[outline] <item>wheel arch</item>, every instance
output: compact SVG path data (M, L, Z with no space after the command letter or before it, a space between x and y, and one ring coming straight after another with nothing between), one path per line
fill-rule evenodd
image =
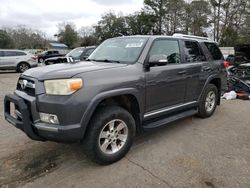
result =
M126 89L113 90L111 91L103 92L94 97L91 101L82 117L81 121L81 125L83 129L83 138L88 128L89 124L89 123L95 112L100 106L111 105L109 106L115 105L119 106L127 110L134 117L136 124L136 129L138 132L141 131L141 127L142 113L142 106L139 100L139 96L138 95L139 91L133 88L128 88Z
M206 82L199 97L199 100L197 101L200 101L201 96L208 84L212 84L216 86L218 91L218 101L217 105L220 105L221 99L220 101L221 97L220 98L221 94L221 79L220 77L216 75L213 75L209 77Z
M30 69L31 65L26 61L21 61L19 62L18 62L16 66L16 70L18 71L18 66L22 63L24 63L28 65Z

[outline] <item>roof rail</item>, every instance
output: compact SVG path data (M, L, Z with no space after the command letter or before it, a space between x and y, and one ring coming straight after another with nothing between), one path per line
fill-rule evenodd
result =
M179 37L190 38L204 40L211 40L207 37L203 37L191 35L187 35L179 33L176 33L172 35L175 37Z

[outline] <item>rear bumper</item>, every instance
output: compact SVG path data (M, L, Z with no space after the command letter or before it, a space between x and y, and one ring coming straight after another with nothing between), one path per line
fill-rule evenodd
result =
M34 140L43 141L49 140L59 142L75 142L81 140L83 135L82 132L81 125L79 124L60 126L62 125L54 125L40 122L38 118L38 112L34 112L35 110L35 105L36 105L34 101L28 101L14 94L10 94L5 96L4 103L4 115L6 120L17 128L21 130L26 133L28 137ZM11 110L11 103L15 105L15 109ZM13 110L14 110L16 115L13 115ZM33 114L36 113L36 115Z

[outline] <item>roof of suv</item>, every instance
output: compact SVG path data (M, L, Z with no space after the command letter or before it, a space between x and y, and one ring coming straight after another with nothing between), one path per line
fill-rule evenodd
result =
M195 36L191 35L175 34L173 36L165 35L141 35L125 36L121 36L116 38L130 37L128 38L133 37L142 37L155 39L158 38L167 38L182 39L194 40L198 42L209 42L216 43L216 42L206 37Z

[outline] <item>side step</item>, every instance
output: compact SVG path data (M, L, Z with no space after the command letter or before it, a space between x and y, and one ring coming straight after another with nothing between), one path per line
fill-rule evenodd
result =
M198 113L198 110L196 109L190 109L192 110L185 111L181 113L171 116L169 116L169 117L157 120L143 125L143 129L148 130L146 129L151 129L159 127L167 124L180 119L188 117L194 115Z

